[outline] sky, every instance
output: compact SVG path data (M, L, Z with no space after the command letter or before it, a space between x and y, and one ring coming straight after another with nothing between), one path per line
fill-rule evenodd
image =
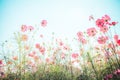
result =
M114 20L120 22L120 0L0 0L0 41L3 41L9 39L13 34L16 31L20 28L22 24L31 25L40 25L41 20L45 19L48 23L45 31L43 32L47 35L53 32L55 32L55 34L62 37L65 36L71 38L75 36L78 31L82 31L89 27L93 27L93 23L89 22L88 18L89 18L90 15L92 15L96 18L99 18L104 15L107 14L110 16L111 16L112 20ZM119 23L118 26L120 26Z

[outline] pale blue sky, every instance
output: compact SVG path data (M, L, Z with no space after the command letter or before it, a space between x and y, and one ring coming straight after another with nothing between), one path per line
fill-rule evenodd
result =
M102 16L105 14L106 14L110 15L112 19L120 22L120 0L0 0L0 41L2 41L9 38L12 34L13 32L19 29L22 24L31 25L35 26L34 25L36 24L39 25L41 21L41 20L46 19L48 22L48 26L46 27L46 31L43 31L47 34L46 35L50 33L55 32L56 35L69 37L74 36L75 36L77 31L81 30L85 30L88 27L94 26L88 22L88 19L89 15L92 15L96 17L97 18ZM120 27L119 23L118 26Z

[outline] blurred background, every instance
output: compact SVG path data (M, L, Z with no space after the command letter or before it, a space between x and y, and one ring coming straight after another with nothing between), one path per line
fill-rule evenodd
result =
M92 15L94 16L92 17L98 18L106 14L110 16L112 19L112 20L120 22L120 0L0 0L0 42L6 40L10 39L14 32L19 30L22 24L30 25L35 26L35 25L40 26L41 20L47 20L48 23L44 30L42 30L40 31L42 32L47 35L47 36L53 32L58 36L62 37L66 37L70 38L70 39L74 37L78 31L80 31L84 30L89 27L95 26L94 23L89 21L89 16ZM116 25L120 27L120 24Z

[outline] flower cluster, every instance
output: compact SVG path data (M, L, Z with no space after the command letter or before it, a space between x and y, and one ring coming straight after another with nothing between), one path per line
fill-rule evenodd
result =
M104 78L104 80L116 79L116 78L120 76L120 69L115 70L112 74L107 74Z
M41 28L45 28L48 24L47 20L43 20L41 21L39 26L33 26L23 25L19 28L22 29L14 34L14 36L15 36L13 41L12 44L8 42L4 43L1 48L3 52L0 52L1 57L0 62L0 77L6 78L4 77L10 76L7 74L14 74L19 75L20 73L20 79L22 79L21 76L23 75L27 76L27 73L30 73L30 75L37 73L39 75L34 75L36 76L45 77L43 76L51 71L52 73L58 70L64 70L60 72L65 72L67 71L66 75L70 73L71 78L73 78L73 74L75 76L81 73L80 77L82 80L81 76L89 76L91 80L96 80L100 79L109 80L114 78L114 76L120 76L120 68L119 70L120 65L119 60L120 62L120 39L118 34L114 33L114 35L110 35L109 33L111 33L113 26L116 26L118 22L112 21L110 17L107 15L105 15L100 18L96 19L92 16L88 17L90 21L95 21L95 26L90 27L88 28L84 31L78 31L77 34L74 39L70 42L66 39L56 38L54 33L53 35L52 33L52 38L47 41L43 38L48 36L41 33ZM102 72L103 70L109 68L113 71L110 71L106 72L107 76L103 76ZM62 68L59 69L58 66ZM16 77L13 79L16 80ZM41 80L45 80L47 79L43 79ZM73 80L75 80L74 79L70 79Z

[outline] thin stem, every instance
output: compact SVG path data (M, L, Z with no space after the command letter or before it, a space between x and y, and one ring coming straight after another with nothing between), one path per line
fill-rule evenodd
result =
M98 78L98 76L97 72L95 68L92 60L89 53L87 51L87 54L92 66L92 68L94 71L96 76L96 80L100 80Z

